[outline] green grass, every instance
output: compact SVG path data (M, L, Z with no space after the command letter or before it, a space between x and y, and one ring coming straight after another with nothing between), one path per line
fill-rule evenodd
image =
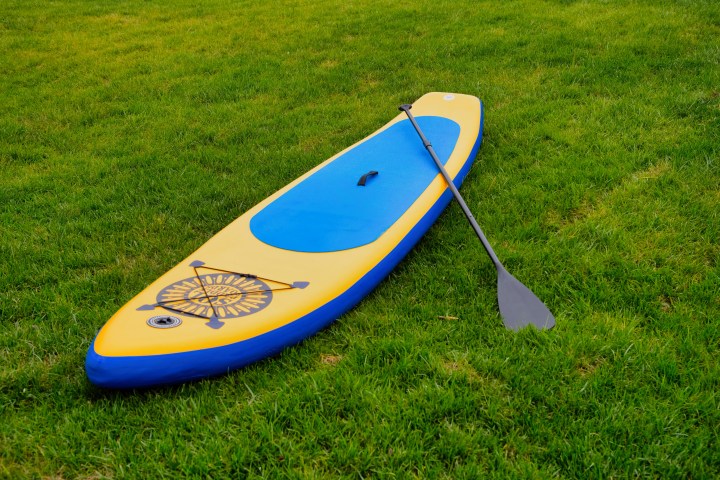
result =
M0 12L0 478L278 478L611 478L710 478L720 476L720 366L720 5L711 1L376 1L181 2L5 1ZM469 93L485 100L485 141L462 192L506 267L540 296L557 315L558 327L549 333L504 331L496 307L494 270L458 208L452 205L402 264L366 300L327 329L281 355L220 378L164 389L119 394L96 389L84 378L84 355L97 330L124 302L247 209L331 155L376 130L396 114L396 107L433 90Z

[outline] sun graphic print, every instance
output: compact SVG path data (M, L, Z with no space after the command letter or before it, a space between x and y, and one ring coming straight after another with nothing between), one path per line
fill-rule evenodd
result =
M257 278L234 273L220 272L200 275L176 282L162 289L157 296L157 304L171 311L197 317L208 318L215 316L219 319L229 319L241 317L253 314L267 307L272 299L272 289L264 282Z

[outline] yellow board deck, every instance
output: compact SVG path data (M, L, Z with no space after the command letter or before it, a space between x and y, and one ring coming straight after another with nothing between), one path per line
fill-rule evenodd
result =
M222 374L274 354L320 330L357 303L381 281L425 233L452 198L446 184L404 114L399 114L383 128L324 162L245 213L127 303L101 329L87 354L86 371L93 384L113 388L132 388L182 382ZM436 92L424 95L413 104L413 112L458 187L467 173L482 140L483 104L474 96Z

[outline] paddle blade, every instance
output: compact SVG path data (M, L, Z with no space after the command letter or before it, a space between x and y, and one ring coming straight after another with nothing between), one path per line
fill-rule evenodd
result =
M555 324L554 316L539 298L523 284L503 268L498 268L498 300L499 308L505 327L516 331L531 324L540 330L553 328Z

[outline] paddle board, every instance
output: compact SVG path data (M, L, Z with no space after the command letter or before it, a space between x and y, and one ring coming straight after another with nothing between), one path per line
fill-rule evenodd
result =
M430 227L453 197L406 115L401 113L379 130L321 164L239 217L179 264L151 284L119 310L99 331L86 356L86 372L91 382L99 386L125 389L177 383L223 374L275 354L322 329L360 301L393 269ZM458 188L474 160L482 138L483 110L481 101L474 96L436 92L424 95L413 104L413 114Z

